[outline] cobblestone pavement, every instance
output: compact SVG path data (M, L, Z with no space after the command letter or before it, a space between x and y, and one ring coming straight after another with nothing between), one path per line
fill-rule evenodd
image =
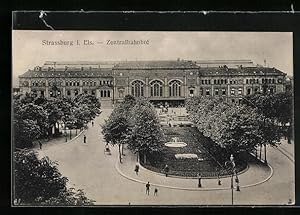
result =
M104 154L104 142L100 126L111 112L111 110L103 110L103 113L95 119L93 128L92 125L78 137L71 142L56 144L50 144L41 150L37 150L41 156L48 156L52 160L56 160L59 164L58 168L64 176L68 177L70 185L78 189L84 189L87 197L95 200L96 204L103 205L207 205L231 205L231 190L198 191L192 191L164 188L166 187L158 187L158 196L153 195L155 185L150 185L150 195L145 195L145 184L139 183L128 179L120 175L115 167L118 156L118 151L117 147L112 147L112 155ZM243 205L265 205L288 204L289 200L294 201L294 164L275 148L269 147L268 152L268 160L274 171L273 176L266 182L256 186L245 188L241 188L240 192L234 190L234 204ZM252 178L260 178L261 169L256 171L246 173L240 176L241 186ZM128 165L127 171L132 175L133 167L127 161L134 158L126 151L124 168ZM209 182L204 179L202 187L215 186L216 180ZM163 177L167 184L172 184L175 179ZM190 182L184 182L188 186L192 187L195 186L195 180ZM87 143L83 144L83 133L87 138ZM228 186L228 181L222 179L224 187ZM263 179L267 174L262 177ZM252 171L250 167L249 171Z

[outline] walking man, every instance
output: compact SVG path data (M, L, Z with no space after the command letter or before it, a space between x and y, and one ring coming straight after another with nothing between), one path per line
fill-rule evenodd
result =
M237 174L235 180L237 188L237 189L235 190L240 191L239 180Z
M135 170L133 170L137 173L135 174L138 175L139 169L139 163L136 163Z
M146 185L146 194L148 194L149 196L150 188L150 184L149 181Z
M169 172L169 168L167 164L166 165L164 169L166 176L167 177Z
M221 185L220 175L218 173L218 185Z
M200 173L198 173L197 177L198 175L198 185L199 189L201 186L202 188L201 181L202 178Z
M40 149L42 149L42 145L41 141L39 141L39 145Z
M154 191L154 196L157 196L158 194L158 188L155 188Z
M94 126L94 122L92 120L92 128Z
M86 143L86 135L84 135L84 143Z

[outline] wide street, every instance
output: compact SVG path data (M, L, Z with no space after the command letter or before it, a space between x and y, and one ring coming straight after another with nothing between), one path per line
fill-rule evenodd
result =
M83 189L88 198L95 200L97 205L196 205L231 205L231 190L226 188L230 188L229 179L222 179L223 183L222 188L217 190L213 189L204 189L218 187L216 184L216 179L203 179L203 190L199 189L183 190L185 189L171 189L166 186L159 186L160 185L171 185L174 187L193 187L196 182L190 179L185 179L167 178L141 169L139 176L134 175L133 169L135 161L129 151L125 150L124 164L118 165L118 151L117 147L112 148L112 155L108 155L104 153L105 142L101 133L101 125L110 114L111 110L105 109L94 121L94 127L89 123L89 128L78 137L70 142L44 145L42 150L37 150L40 156L47 156L52 160L58 162L60 172L65 176L69 178L69 185L79 189ZM267 155L269 163L273 169L273 176L263 183L254 186L244 187L243 186L262 181L270 176L270 171L267 167L265 171L250 165L249 170L242 174L240 178L241 192L234 191L234 204L241 205L278 205L288 204L289 201L294 202L294 163L285 155L277 149L272 147L268 147ZM150 189L150 195L145 195L145 183L148 180L158 186L151 185ZM158 196L153 195L154 187L158 188ZM87 143L83 144L83 133L87 138ZM135 177L139 177L138 180L131 180Z

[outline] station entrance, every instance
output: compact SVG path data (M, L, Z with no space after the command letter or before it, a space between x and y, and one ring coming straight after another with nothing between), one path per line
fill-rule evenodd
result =
M180 107L184 107L185 105L185 100L183 99L179 100L150 100L150 101L154 106L156 108L160 108L161 106L166 107L176 108Z

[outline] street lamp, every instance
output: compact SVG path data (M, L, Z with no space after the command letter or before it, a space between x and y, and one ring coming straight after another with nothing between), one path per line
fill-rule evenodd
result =
M231 154L229 161L226 161L225 163L225 167L226 167L230 170L231 174L231 186L232 206L233 204L233 192L234 188L233 177L235 173L236 177L235 181L237 185L237 187L236 191L240 191L239 182L238 176L236 172L235 163L233 155Z

